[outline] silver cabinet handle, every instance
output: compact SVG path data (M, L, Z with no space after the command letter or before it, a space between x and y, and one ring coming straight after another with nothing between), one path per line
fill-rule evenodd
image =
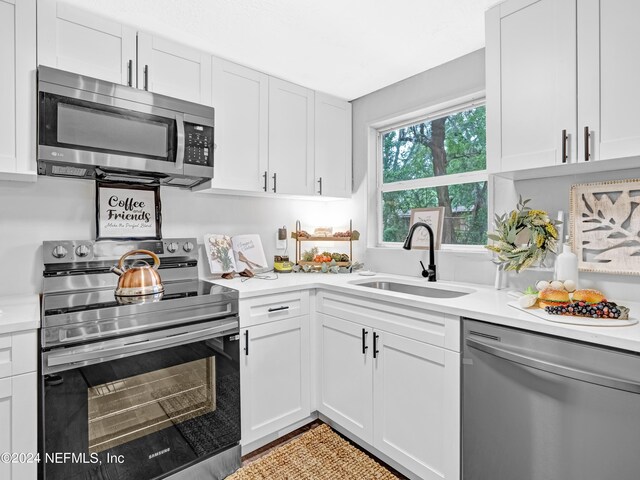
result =
M584 159L585 161L589 161L591 156L590 151L590 131L588 126L584 126Z
M508 361L557 375L624 391L640 394L640 384L630 381L614 377L590 372L570 367L560 365L550 362L533 358L522 354L510 351L506 349L496 347L473 339L467 338L466 343L469 347Z

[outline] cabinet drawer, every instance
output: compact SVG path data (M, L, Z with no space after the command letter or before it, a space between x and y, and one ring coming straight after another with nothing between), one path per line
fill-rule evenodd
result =
M239 303L240 324L241 328L265 323L277 320L305 315L309 313L309 292L306 290L269 295L246 299L241 299Z
M0 335L0 378L4 378L29 372L33 372L37 370L37 334L34 329L33 331L29 331Z
M375 329L382 330L433 345L453 350L459 352L459 317L454 316L430 310L360 297L321 291L316 295L316 309L320 312L335 317L363 324Z

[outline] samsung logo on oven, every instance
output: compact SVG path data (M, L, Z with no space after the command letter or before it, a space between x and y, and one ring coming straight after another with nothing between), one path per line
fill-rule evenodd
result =
M157 457L170 451L170 448L167 448L151 454L147 457L150 459Z

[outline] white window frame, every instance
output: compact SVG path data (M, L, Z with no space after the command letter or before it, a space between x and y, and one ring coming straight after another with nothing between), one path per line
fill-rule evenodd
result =
M486 181L488 185L487 197L488 207L488 217L491 209L490 200L492 194L488 169L474 171L387 183L383 183L382 138L386 133L404 127L430 121L475 107L486 106L486 99L483 92L482 96L475 95L471 98L461 99L449 103L445 106L440 105L437 109L419 112L412 116L404 115L400 121L391 122L375 126L376 140L376 247L383 248L398 248L402 247L402 242L386 242L382 240L383 230L383 206L382 197L384 193L425 188L432 188L438 186L481 182ZM441 250L471 252L486 252L483 245L441 244Z

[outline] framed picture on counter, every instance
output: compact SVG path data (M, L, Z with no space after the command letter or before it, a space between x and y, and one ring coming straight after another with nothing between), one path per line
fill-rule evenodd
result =
M409 227L418 222L423 222L430 226L434 233L434 249L439 251L443 232L444 214L444 207L435 207L433 208L421 208L411 209L410 219L410 223ZM429 249L429 234L425 228L420 228L415 231L412 243L412 248L421 249Z
M160 186L154 186L103 182L97 181L96 186L96 240L156 239L161 239L161 215Z

